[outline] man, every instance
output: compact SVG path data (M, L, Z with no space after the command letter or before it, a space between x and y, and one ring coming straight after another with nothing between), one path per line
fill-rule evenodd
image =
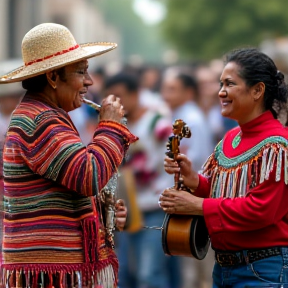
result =
M192 160L193 168L198 172L208 157L213 151L213 147L212 136L207 122L203 113L196 103L198 92L197 81L186 72L169 70L164 74L161 91L163 98L171 109L173 119L181 119L185 122L192 132L192 136L189 138L182 138L180 145L180 153L186 154L188 158ZM212 273L213 257L211 251L202 262L193 259L185 258L181 258L182 261L184 281L184 287L204 287L209 286L210 278L210 274Z
M213 151L210 132L203 113L197 105L196 103L197 91L197 81L189 75L180 72L168 73L164 76L162 86L161 93L163 98L170 108L172 112L172 119L181 119L186 122L192 133L192 138L182 139L180 149L180 151L188 156L193 161L194 169L199 170L207 158Z
M88 89L93 83L87 71L88 67L87 59L107 52L115 48L117 44L109 43L92 43L81 45L77 44L73 36L67 28L61 25L46 22L31 29L24 37L22 43L22 56L24 65L1 77L0 83L8 83L22 81L22 85L27 91L21 102L12 115L3 150L4 174L4 228L1 284L5 282L7 287L77 287L96 287L111 288L117 286L117 273L118 263L113 248L113 240L107 234L102 212L107 205L100 200L105 199L105 194L102 189L116 172L129 145L137 139L127 128L120 123L124 113L119 99L112 95L103 100L100 112L100 121L92 140L87 146L83 145L78 133L69 116L68 112L81 106ZM121 202L115 205L116 219L116 227L121 230L124 226L127 212L126 207Z
M141 105L139 97L139 88L138 79L129 74L120 73L108 79L106 83L106 91L107 95L112 93L120 98L123 104L130 131L139 136L139 140L129 151L128 157L120 171L124 177L120 178L127 181L119 192L128 194L128 202L132 206L129 210L129 225L126 232L117 235L118 254L120 266L119 279L119 287L122 288L155 288L180 287L180 280L177 284L171 283L170 276L171 276L168 267L171 261L177 261L177 259L166 257L162 249L161 242L161 232L152 229L146 230L142 229L142 226L161 226L164 218L164 213L159 209L158 202L159 194L163 188L172 186L174 180L169 175L165 175L163 168L163 161L165 153L165 145L171 132L172 125L171 120L163 117L153 108L149 108ZM178 268L175 264L175 268L173 276L177 279ZM135 197L135 203L131 203ZM142 222L139 221L141 216Z

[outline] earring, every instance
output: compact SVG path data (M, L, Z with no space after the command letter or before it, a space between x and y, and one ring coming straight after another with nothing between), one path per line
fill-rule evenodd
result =
M55 90L57 88L56 84L54 85L51 84L52 88Z

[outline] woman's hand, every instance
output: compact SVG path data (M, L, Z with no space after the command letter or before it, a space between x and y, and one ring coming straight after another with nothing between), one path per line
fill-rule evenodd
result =
M127 214L127 208L124 203L124 200L120 199L118 200L117 201L115 206L116 212L115 211L116 221L116 227L119 231L123 231L126 222Z
M119 122L119 124L124 116L124 109L122 104L121 103L120 98L116 97L113 95L109 95L109 96L103 99L100 111L99 118L101 122L101 120L103 121L108 120L118 122Z
M203 215L203 207L202 209L204 199L195 196L186 191L181 190L177 190L173 188L168 188L160 195L159 200L159 204L163 211L169 214L175 214L198 215Z
M192 164L190 160L188 159L186 155L182 154L178 154L176 157L176 161L170 157L166 156L164 160L164 168L167 173L170 174L180 173L182 178L183 178L184 185L192 189L193 190L197 188L199 184L199 180L198 173L192 169Z

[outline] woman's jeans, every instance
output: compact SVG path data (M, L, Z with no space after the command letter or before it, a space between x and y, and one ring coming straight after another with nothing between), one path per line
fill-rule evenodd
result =
M222 267L216 262L214 267L213 274L213 288L251 288L249 287L258 288L267 287L288 288L288 247L281 247L282 255L274 256L246 264L230 266L226 267Z

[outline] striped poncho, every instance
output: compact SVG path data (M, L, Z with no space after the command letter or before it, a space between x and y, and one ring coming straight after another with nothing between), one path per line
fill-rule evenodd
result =
M105 185L122 161L129 144L138 139L123 125L110 121L100 122L96 130L92 141L87 147L82 144L78 133L66 112L59 108L50 106L40 101L38 97L26 94L21 103L13 113L7 135L3 153L4 171L4 227L2 251L2 284L6 284L11 287L67 287L104 285L99 287L111 288L116 285L118 262L113 250L107 241L102 219L101 206L96 196Z

